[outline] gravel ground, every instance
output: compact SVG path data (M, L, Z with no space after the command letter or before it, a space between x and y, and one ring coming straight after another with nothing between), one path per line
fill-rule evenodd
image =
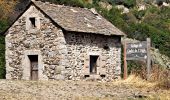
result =
M114 84L114 82L97 82L77 81L18 81L4 80L0 80L0 100L128 100L126 99L131 100L135 99L144 98L148 96L148 95L155 94L155 92L153 91L143 91L139 88L134 87L130 85L120 84Z

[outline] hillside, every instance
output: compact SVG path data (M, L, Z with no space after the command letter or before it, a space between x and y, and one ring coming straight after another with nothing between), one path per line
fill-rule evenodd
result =
M169 57L170 57L170 9L169 0L40 0L42 1L46 1L58 4L62 4L70 6L74 6L88 8L94 8L104 17L120 29L125 33L126 33L128 38L130 38L143 41L144 40L148 37L150 37L152 41L152 46L157 49L160 53ZM1 0L0 3L0 11L2 12L0 15L0 32L2 32L6 30L9 26L17 17L20 13L24 11L29 2L29 0L11 0L7 1L5 0ZM0 36L0 78L4 78L5 72L5 59L4 55L5 47L4 36Z

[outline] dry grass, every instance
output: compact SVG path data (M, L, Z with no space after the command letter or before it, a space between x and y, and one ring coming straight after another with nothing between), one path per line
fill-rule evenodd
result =
M155 82L150 82L143 79L139 77L134 75L130 75L126 80L120 80L112 83L119 85L123 84L126 85L134 86L134 87L146 89L147 88L153 88L154 87L159 83Z
M75 99L73 100L118 100L114 98L110 98L104 97L106 98L93 97L75 97Z
M162 91L162 93L159 93L158 95L158 93L154 95L151 95L146 99L151 100L170 100L170 90L168 91Z
M158 88L167 89L167 90L170 89L170 70L161 68L159 66L155 66L152 68L152 72L151 76L150 81L154 82L158 82L157 86Z
M170 89L170 70L167 69L155 64L155 65L152 66L151 75L148 81L144 81L146 80L147 71L146 70L146 66L143 66L146 64L141 63L141 67L137 69L132 69L131 75L132 74L134 75L129 76L129 78L124 82L134 83L135 85L143 87L143 86L147 85L148 88L148 85L151 85L152 88L152 85L155 85L156 88L166 89ZM137 81L137 85L136 83Z
M57 98L61 98L65 97L72 98L68 100L170 100L170 90L165 90L161 88L155 91L154 88L157 87L158 82L150 82L138 77L134 75L130 75L127 80L120 80L113 82L98 82L68 81L40 81L36 82L32 81L16 81L4 80L0 81L0 100L21 100L22 97L22 100L55 100L56 96L61 96ZM135 98L133 94L136 93L136 92L143 96L143 95L147 97L143 97L140 99L139 97ZM132 97L132 99L127 97L127 99L126 96L128 96ZM123 99L118 98L120 95ZM62 99L60 100L64 100L66 99ZM101 92L104 91L106 92Z
M170 100L170 91L169 84L170 86L170 81L167 77L163 79L162 77L159 81L157 80L147 81L135 75L131 75L125 80L120 80L112 83L115 85L124 85L134 88L140 89L141 91L145 91L146 93L153 92L147 96L147 98L141 100ZM156 74L155 72L154 74Z

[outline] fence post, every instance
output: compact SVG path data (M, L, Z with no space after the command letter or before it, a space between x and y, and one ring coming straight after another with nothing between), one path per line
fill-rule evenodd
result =
M127 66L126 53L126 40L124 40L124 79L127 79Z
M151 72L151 58L150 51L151 43L151 39L149 38L147 38L147 80L151 79L150 78Z

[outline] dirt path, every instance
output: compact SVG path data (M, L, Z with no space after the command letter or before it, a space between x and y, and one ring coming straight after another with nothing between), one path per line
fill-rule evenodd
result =
M136 88L132 86L123 84L119 84L115 85L114 82L107 83L99 82L95 82L75 81L41 81L37 82L25 81L14 81L4 80L0 80L0 100L127 100L125 99L131 100L135 99L144 98L149 95L153 95L156 93L153 91L144 91L139 88Z

